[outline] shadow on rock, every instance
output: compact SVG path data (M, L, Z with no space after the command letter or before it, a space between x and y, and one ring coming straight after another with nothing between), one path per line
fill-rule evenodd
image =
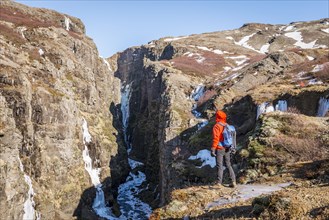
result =
M293 171L293 174L295 178L310 180L315 181L315 183L329 185L329 159L325 159L327 160L321 160L302 164Z

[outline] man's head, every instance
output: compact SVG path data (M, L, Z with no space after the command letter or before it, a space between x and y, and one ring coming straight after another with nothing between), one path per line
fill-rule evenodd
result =
M216 122L226 122L226 117L227 119L226 113L220 110L219 109L216 113Z

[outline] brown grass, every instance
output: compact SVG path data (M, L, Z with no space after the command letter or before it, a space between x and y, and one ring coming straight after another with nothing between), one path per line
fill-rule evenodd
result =
M77 33L70 30L68 32L70 36L76 39L81 40L83 39L81 35Z
M325 63L322 70L317 72L313 73L313 76L322 81L329 81L329 62L327 63Z
M224 69L222 69L225 65L225 59L220 55L211 52L206 51L200 52L199 53L200 55L206 59L201 63L198 63L194 57L189 57L185 56L177 57L170 61L174 62L174 67L182 71L187 74L201 76L210 76L217 75L215 74Z
M251 64L255 63L256 62L260 61L267 57L267 55L261 54L260 55L256 55L251 57L250 58L248 62Z
M16 31L12 28L11 28L6 25L0 23L0 25L1 35L2 35L8 40L9 40L16 45L19 46L25 43L26 41L21 35L21 34Z
M211 90L207 90L203 95L197 102L197 106L201 106L202 104L206 102L217 94L216 90L212 89Z
M1 7L0 20L6 21L14 24L17 26L25 26L33 28L40 27L46 27L53 26L58 27L60 26L55 23L50 21L40 21L39 19L35 18L32 16L24 13L18 9L15 8L15 9L8 7L2 5Z

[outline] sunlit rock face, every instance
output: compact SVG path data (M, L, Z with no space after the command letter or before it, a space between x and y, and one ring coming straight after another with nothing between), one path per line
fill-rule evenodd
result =
M92 167L99 170L99 180L103 185L104 191L111 192L111 182L121 182L128 173L128 166L125 149L114 125L116 114L113 109L120 103L120 82L114 76L108 65L99 56L93 41L85 35L85 27L79 19L50 10L31 8L14 2L6 1L1 3L0 23L1 29L0 39L1 51L0 92L0 134L1 156L0 160L1 184L0 189L2 218L7 219L37 219L39 215L43 219L70 219L74 215L81 216L82 211L90 216L95 215L86 207L91 207L96 193L93 183L85 167L83 152L85 148L83 140L83 117L88 123L89 131L92 136L91 141L85 144L88 149ZM112 193L106 193L105 200L114 203ZM112 178L111 172L115 173Z

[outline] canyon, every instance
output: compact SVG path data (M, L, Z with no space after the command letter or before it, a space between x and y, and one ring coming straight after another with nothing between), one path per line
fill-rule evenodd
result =
M292 212L291 218L314 217L325 219L328 215L328 199L314 203L319 190L328 188L329 128L328 112L329 100L329 19L291 23L284 25L249 23L238 29L176 37L164 37L140 46L132 47L107 58L100 57L95 44L86 34L84 24L77 18L46 9L34 8L10 1L2 1L1 5L0 24L1 31L0 40L0 154L0 192L2 216L6 219L129 219L218 218L225 217L235 219L223 209L233 211L243 218L281 216L288 216L290 207L297 208L299 203L307 202L305 209ZM231 189L226 189L222 192L214 186L216 171L210 153L212 127L215 123L214 115L217 109L223 109L228 115L228 122L236 127L237 133L238 150L234 157L234 169L238 177L239 190L249 190L249 185L290 183L284 192L276 192L265 199L239 201L235 207L231 205L236 202L233 196L226 206L208 206L219 199L219 194L232 193ZM279 198L289 198L288 209L271 207ZM300 192L309 195L308 202L302 196L296 197ZM251 216L244 214L253 211Z

